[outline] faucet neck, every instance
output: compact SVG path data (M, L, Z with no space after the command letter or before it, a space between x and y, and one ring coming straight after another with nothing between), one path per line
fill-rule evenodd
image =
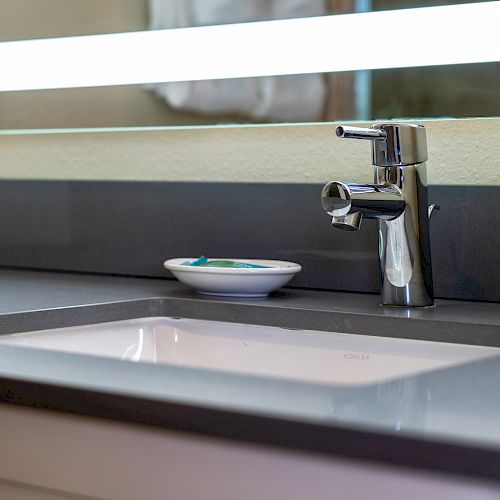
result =
M403 189L405 184L412 178L411 172L418 168L422 179L426 183L427 179L425 162L406 165L390 166L374 166L374 182L379 185L393 185Z

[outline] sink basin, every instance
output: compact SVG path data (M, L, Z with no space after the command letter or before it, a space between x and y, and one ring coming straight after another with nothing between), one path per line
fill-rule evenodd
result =
M500 349L494 348L315 331L297 330L200 320L162 317L158 318L145 318L93 325L38 331L0 336L0 345L12 345L114 358L135 362L158 363L188 367L325 384L363 385L426 372L500 354Z

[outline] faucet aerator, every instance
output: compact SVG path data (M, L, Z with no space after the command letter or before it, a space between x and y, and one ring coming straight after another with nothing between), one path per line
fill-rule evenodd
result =
M362 216L361 212L356 212L343 216L332 216L332 225L337 229L345 231L356 231L360 229L361 224L362 220Z

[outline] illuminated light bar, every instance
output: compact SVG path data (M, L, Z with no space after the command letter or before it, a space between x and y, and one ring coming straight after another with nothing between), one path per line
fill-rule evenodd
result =
M346 71L369 69L445 65L500 61L500 1L468 4L306 18L215 26L8 42L0 42L0 91L66 88L199 80Z

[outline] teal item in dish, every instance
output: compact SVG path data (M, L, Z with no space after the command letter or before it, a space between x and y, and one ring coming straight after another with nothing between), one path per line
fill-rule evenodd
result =
M231 268L269 268L270 266L259 265L229 260L210 260L204 256L202 256L195 261L187 261L182 263L182 265L190 266L203 267Z

